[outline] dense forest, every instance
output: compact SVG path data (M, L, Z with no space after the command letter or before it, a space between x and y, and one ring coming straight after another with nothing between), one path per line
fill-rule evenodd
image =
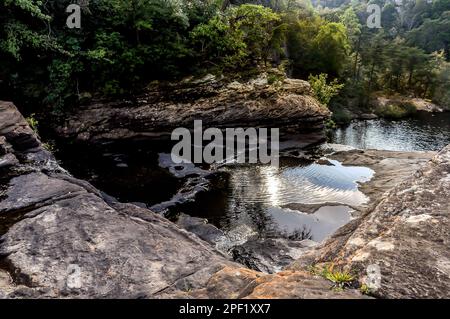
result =
M445 107L450 106L450 0L377 0L363 1L351 0L263 0L257 1L215 0L1 0L0 5L0 98L13 100L29 111L50 110L56 114L97 97L115 98L139 92L152 81L177 80L189 75L201 75L207 73L234 75L276 67L293 77L318 81L325 79L341 89L340 94L331 103L335 110L352 98L359 107L365 107L371 94L378 92L425 98ZM81 6L81 28L70 28L65 24L70 14L65 10L73 2ZM375 4L381 8L381 28L369 28L367 21L372 13L368 7Z

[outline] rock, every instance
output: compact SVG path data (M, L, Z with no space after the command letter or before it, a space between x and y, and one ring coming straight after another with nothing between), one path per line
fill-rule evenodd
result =
M346 299L367 298L355 290L350 289L342 291L333 290L330 282L320 277L315 276L308 272L289 271L285 271L270 275L264 275L256 271L243 268L225 267L213 275L209 280L205 288L192 291L189 295L190 298L204 298L227 299L231 298L260 299L310 299L314 298L333 299Z
M376 119L379 117L376 114L372 113L362 113L357 115L358 119L365 120L369 120Z
M341 265L357 274L360 281L369 287L372 295L383 298L450 298L450 290L450 208L450 146L447 146L429 162L404 181L400 183L382 197L379 203L362 218L344 227L317 250L304 257L308 262L301 259L292 265L290 269L299 270L309 263L331 262Z
M261 275L261 273L243 268L239 269L228 267L225 268L213 275L209 281L206 288L195 292L194 297L231 298L262 299L315 299L319 298L330 299L346 299L365 298L357 290L351 290L337 291L332 289L332 284L328 281L320 277L311 275L309 272L289 271L285 271L270 275Z
M351 146L347 145L337 144L329 143L325 143L321 145L320 148L325 154L330 154L338 152L344 152L353 151L357 151L357 149ZM358 150L361 151L363 150Z
M0 156L4 155L8 152L7 147L8 147L7 145L6 138L4 136L0 136Z
M7 154L5 155L0 157L0 169L16 165L18 162L17 158L12 154Z
M333 289L330 282L318 276L312 276L309 272L291 271L278 272L279 273L258 278L247 287L247 291L241 292L241 296L247 299L264 299L269 298L274 299L354 299L367 298L362 295L356 290L350 290L338 291Z
M330 262L353 273L360 283L366 283L372 296L386 298L450 298L450 202L450 145L437 155L432 152L415 152L411 153L367 150L355 150L333 153L329 158L341 160L344 165L366 165L378 172L371 181L362 185L361 189L371 196L373 205L363 212L362 216L342 227L322 245L312 247L308 242L267 241L263 244L252 242L255 235L251 230L242 228L238 232L217 237L216 244L225 247L241 246L240 254L249 254L256 266L266 271L275 270L270 258L287 262L299 258L281 271L270 275L245 268L233 262L205 241L147 209L131 204L123 204L104 194L86 182L74 178L59 166L52 154L44 150L38 138L14 106L10 103L0 102L0 143L3 159L9 157L10 165L1 168L0 189L0 297L9 298L364 298L357 289L335 291L331 282L308 271L309 266ZM207 239L211 229L202 228L200 220L185 220L184 225L193 229Z
M62 126L55 128L60 137L76 139L83 142L90 141L123 139L143 137L157 139L169 139L173 129L179 127L193 128L193 120L202 120L205 127L279 127L283 130L293 127L314 130L323 127L323 120L331 115L328 109L311 96L309 83L301 80L287 79L279 86L267 84L267 76L261 76L246 82L230 81L208 76L197 81L192 79L177 83L156 84L148 88L147 92L133 101L105 102L78 108L65 122Z
M3 296L39 298L46 297L120 298L155 297L177 285L187 277L191 278L190 288L200 288L211 275L225 266L232 264L217 251L194 235L179 228L162 217L138 206L103 200L100 192L87 183L74 178L58 167L53 157L43 150L37 137L14 106L9 103L0 102L0 131L3 135L2 144L9 143L14 146L7 155L23 158L25 162L17 161L9 170L11 178L2 183L3 191L0 203L0 291ZM55 162L54 166L44 164L45 160ZM194 277L196 273L202 273L201 278Z
M303 80L286 78L285 80L284 78L282 89L283 91L301 95L312 95L312 90L310 85L309 82Z
M186 229L186 230L195 234L202 239L214 245L218 239L220 237L224 235L223 231L222 231L213 225L208 223L206 219L196 217L192 217L188 215L184 214L180 214L177 221L177 225L182 228Z
M0 182L0 298L209 298L270 297L349 297L360 296L358 292L352 290L336 293L330 290L330 283L309 273L288 272L296 281L286 280L286 275L270 276L263 280L266 274L243 268L229 259L197 236L180 228L163 217L147 209L131 204L124 204L101 192L88 183L74 178L58 165L52 154L44 150L38 138L12 103L0 102L0 142L6 155L13 155L18 160L10 166L4 167ZM200 220L185 221L184 226L199 229ZM270 285L276 286L279 291L268 292ZM198 233L210 235L214 233L209 230Z
M267 239L256 239L250 240L243 244L232 248L231 252L234 261L241 263L251 269L266 273L277 273L300 257L303 253L316 245L317 243L310 240L304 240L298 241L279 238L273 239L269 238Z

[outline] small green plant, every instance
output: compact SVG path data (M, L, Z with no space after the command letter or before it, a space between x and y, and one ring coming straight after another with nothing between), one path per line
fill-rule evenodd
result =
M317 76L310 75L308 79L309 82L313 91L314 95L317 99L321 103L326 106L328 106L331 99L338 94L340 90L344 87L344 84L340 84L336 79L328 83L327 82L328 75L323 73Z
M365 284L362 284L360 288L359 288L362 294L369 295L371 291L370 292L370 288Z
M334 264L330 264L322 268L318 267L313 267L309 270L315 275L319 275L333 283L333 289L340 290L350 286L355 280L355 278L349 271L343 270L336 270Z
M54 153L56 151L56 147L54 142L53 141L49 141L49 142L44 143L43 142L42 147L45 149L50 152Z
M279 82L281 82L282 78L282 77L276 74L269 74L267 78L268 84L270 85L275 84Z
M38 126L39 122L36 120L34 112L33 114L26 118L26 120L28 123L28 124L36 134L38 131Z

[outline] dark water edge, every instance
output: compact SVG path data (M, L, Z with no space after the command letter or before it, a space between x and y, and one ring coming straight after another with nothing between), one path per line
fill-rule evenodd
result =
M123 202L139 202L150 206L170 199L182 185L182 181L174 176L167 170L158 165L158 152L170 152L170 147L164 142L142 140L128 141L117 141L113 143L102 143L94 145L66 144L60 143L57 147L56 156L63 167L76 177L90 182L97 188Z
M349 126L342 128L338 128L331 133L329 138L330 142L338 144L343 144L362 149L374 149L400 151L438 151L450 143L450 112L435 113L425 112L419 112L413 116L414 117L398 120L377 119L364 121L353 121Z

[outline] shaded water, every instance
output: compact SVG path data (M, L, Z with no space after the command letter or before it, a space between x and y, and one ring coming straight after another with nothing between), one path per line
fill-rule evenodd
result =
M414 117L395 121L383 119L379 119L364 121L354 121L348 127L336 129L331 135L331 142L333 143L349 145L361 149L377 149L401 151L424 151L429 150L436 151L441 149L450 143L450 112L438 113L419 112Z
M159 166L157 150L166 151L171 150L165 145L160 143L145 141L116 141L118 142L87 146L62 144L58 146L56 157L60 160L63 167L76 177L88 181L99 189L123 202L140 202L151 205L170 199L181 185L182 181L173 176L169 171Z

